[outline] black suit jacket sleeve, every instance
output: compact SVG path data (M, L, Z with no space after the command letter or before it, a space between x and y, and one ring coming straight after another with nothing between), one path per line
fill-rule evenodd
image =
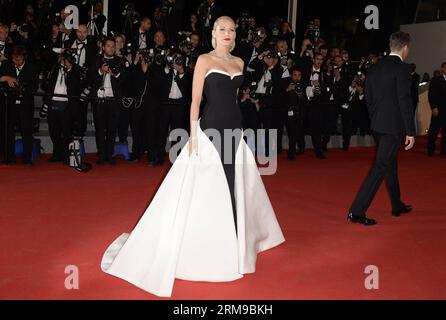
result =
M402 118L405 126L407 136L416 136L413 111L411 93L411 89L412 79L409 65L404 65L404 67L399 68L396 74L396 80L397 94L399 106Z
M366 102L367 109L370 116L372 118L376 110L374 108L375 104L373 100L373 94L371 77L367 77L366 80L365 94Z
M444 81L442 78L443 76L439 77L432 78L429 88L428 98L431 109L439 109L442 107L442 81ZM443 98L444 101L446 99L444 98Z

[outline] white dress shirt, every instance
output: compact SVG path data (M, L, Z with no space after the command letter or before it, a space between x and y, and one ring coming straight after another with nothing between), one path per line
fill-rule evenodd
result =
M319 81L320 77L320 73L322 72L320 68L319 69L315 69L313 65L310 77L310 82L313 81ZM315 87L313 86L308 86L306 89L306 94L309 100L314 97L314 91ZM314 72L319 72L319 74L314 74Z
M146 34L145 31L141 31L140 29L138 30L139 34L139 49L144 49L148 47L147 44Z
M267 69L263 76L260 80L257 87L256 93L262 94L266 94L266 90L265 83L269 82L272 78L270 70L272 69Z
M171 91L170 89L169 98L172 99L179 99L183 98L183 96L179 87L176 81L175 82L175 78L178 73L175 69L173 69L172 82ZM167 75L170 71L168 67L166 67L165 70L165 71ZM183 78L184 74L184 73L179 75L180 79Z
M67 95L67 88L65 80L65 76L66 76L65 72L63 68L59 68L59 71L57 79L56 84L54 91L54 95L55 94ZM68 101L68 98L64 97L54 96L53 95L52 100L57 101Z
M86 52L87 40L82 41L76 40L73 44L71 48L76 49L77 49L76 56L76 62L80 67L84 67L86 62Z

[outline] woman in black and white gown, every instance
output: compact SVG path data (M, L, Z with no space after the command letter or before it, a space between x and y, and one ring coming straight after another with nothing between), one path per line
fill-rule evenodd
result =
M212 32L214 51L200 56L194 72L190 138L171 168L146 211L132 232L123 234L112 243L104 254L101 265L103 271L127 281L142 289L159 296L171 297L175 278L194 281L221 282L237 280L245 274L255 272L257 254L281 244L284 238L264 186L253 155L243 138L241 114L237 99L238 88L243 84L243 60L230 54L235 45L235 22L229 17L223 16L216 21ZM199 120L199 107L203 93L208 99L203 114Z

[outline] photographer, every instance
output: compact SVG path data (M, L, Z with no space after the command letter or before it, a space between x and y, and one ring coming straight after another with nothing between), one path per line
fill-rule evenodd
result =
M76 58L69 53L65 53L60 56L58 65L57 63L50 72L45 91L53 95L45 97L44 103L48 106L48 123L50 136L53 143L53 156L47 160L51 162L63 162L67 165L69 155L68 146L71 140L73 133L73 124L79 111L79 98L65 97L62 95L75 96L81 95L82 84L79 80L82 72L80 68L76 63Z
M319 40L321 33L320 28L321 22L319 18L315 18L314 20L309 22L307 26L307 28L305 32L304 37L310 39L310 41L314 44L316 44Z
M203 34L202 39L205 50L211 49L211 39L212 35L211 33L214 23L219 17L223 15L223 12L219 5L215 3L215 0L206 0L200 4L197 10L198 16L200 17L202 28Z
M1 126L7 130L2 130L2 135L0 143L0 148L4 153L4 162L9 163L15 163L15 129L16 120L18 118L23 142L23 156L24 164L28 165L32 165L32 154L34 106L34 98L33 93L37 90L38 84L38 71L35 65L28 61L25 48L21 46L15 46L12 51L11 57L11 61L5 61L0 68L0 78L3 78L2 87L2 91L7 94L7 101L2 97L3 109ZM8 85L6 88L6 81Z
M304 85L302 82L302 73L296 66L292 70L292 75L288 82L285 94L285 101L287 108L286 130L288 134L289 142L288 159L292 161L296 159L296 143L299 150L299 154L304 154L305 148L305 122L307 113L306 112L305 90Z
M98 51L97 45L92 37L88 35L88 30L86 24L80 24L75 33L77 38L66 41L64 47L67 49L62 49L62 52L66 52L70 55L74 56L75 62L79 67L80 72L81 71L79 80L83 83L82 91L89 87L94 76ZM84 137L87 129L88 101L81 101L80 100L75 122L75 134L80 137Z
M133 31L132 40L132 49L135 51L151 47L155 46L154 45L153 41L154 35L154 31L152 27L152 23L151 19L147 17L143 17L140 22L139 28L134 32Z
M241 93L239 99L239 104L242 116L243 130L247 130L250 129L254 131L255 148L258 148L257 141L257 130L260 129L260 122L259 118L260 102L257 98L255 92L251 92L250 84L245 84L242 88ZM256 154L257 150L254 150L254 154Z
M243 39L236 47L234 55L241 57L244 60L247 71L252 74L255 70L249 66L250 63L257 59L260 54L267 51L267 47L265 43L267 36L265 28L258 28L253 32L248 32L244 35L242 35ZM248 81L250 79L248 74Z
M303 81L307 98L309 125L316 157L320 159L326 159L323 150L322 134L327 126L328 120L327 107L330 91L327 77L322 70L323 60L323 56L319 53L315 53L313 61L313 66L303 76Z
M306 70L310 69L313 63L314 53L314 47L310 39L307 38L303 40L301 48L301 51L299 55L297 66L302 70Z
M150 64L150 57L138 52L133 63L130 67L129 74L133 84L130 89L130 94L136 101L132 106L130 110L130 123L133 140L131 161L138 161L147 149L148 151L148 157L149 163L153 166L156 161L159 140L158 136L159 132L160 91L159 82L161 75L159 71L160 68L156 68L154 64Z
M284 72L289 71L286 69L291 69L296 66L298 65L298 57L294 51L290 50L286 40L282 39L281 39L277 41L276 46L276 51L278 52L280 60L279 61L280 65L284 68Z
M175 53L168 56L161 78L161 100L159 134L159 142L154 161L150 164L151 166L162 165L164 161L166 142L169 135L169 130L180 129L186 129L187 109L187 103L189 100L188 94L189 82L190 81L185 64L184 58L180 53ZM172 143L173 146L180 141L177 140Z
M129 67L130 68L132 61L131 47L126 45L126 40L125 35L119 33L114 36L114 38L116 45L116 58L121 59L128 71L130 71ZM122 104L120 108L119 120L118 127L118 137L120 143L128 143L127 139L128 135L130 122L131 112L130 108ZM132 82L124 82L122 86L122 93L124 97L131 97L132 88L135 84Z
M328 118L327 127L324 128L323 145L323 150L327 152L327 145L330 140L330 136L338 133L337 124L338 115L343 114L346 107L349 95L349 84L348 79L343 70L343 58L339 55L334 57L333 62L334 62L330 67L332 69L328 76L328 84L330 89L327 113Z
M93 110L96 133L96 141L98 149L98 156L97 165L103 165L106 161L115 166L116 160L112 158L116 136L121 102L116 99L122 98L122 91L121 87L125 77L125 65L122 60L115 56L116 48L114 38L107 38L102 43L102 47L103 55L100 56L95 78L93 82L92 95L100 99L93 102Z
M3 24L0 23L0 68L3 63L9 59L10 59L11 51L11 45L7 42L9 33L9 28L7 25Z
M273 51L265 51L250 63L249 67L253 69L252 82L256 84L254 90L260 101L260 120L265 131L265 156L269 157L270 151L269 130L273 129L282 130L278 124L281 112L281 106L279 93L284 90L283 87L284 83L283 78L284 74L283 69L279 63L279 58L277 52ZM277 150L279 154L282 150L280 141L277 141Z

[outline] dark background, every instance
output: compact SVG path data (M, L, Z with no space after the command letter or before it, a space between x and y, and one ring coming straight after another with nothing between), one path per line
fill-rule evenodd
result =
M321 1L313 0L298 0L298 24L296 32L297 38L297 47L299 47L308 20L318 17L322 19L322 37L326 39L330 46L336 45L349 50L355 59L369 52L379 52L388 51L388 38L391 33L399 29L400 24L412 23L414 18L418 0L382 0L376 1L356 0ZM218 2L224 9L224 13L235 18L239 16L241 12L248 12L255 15L260 26L267 26L270 17L277 16L287 20L288 6L288 0L260 0L254 1L227 0ZM109 0L110 24L109 30L121 31L122 17L121 12L127 2ZM377 6L380 10L380 30L364 30L364 20L366 16L364 12L365 7L372 4ZM151 16L159 1L155 0L146 1L128 1L134 3L137 10L143 15ZM190 12L194 12L202 0L183 0L186 9L184 21L187 21L187 17Z

